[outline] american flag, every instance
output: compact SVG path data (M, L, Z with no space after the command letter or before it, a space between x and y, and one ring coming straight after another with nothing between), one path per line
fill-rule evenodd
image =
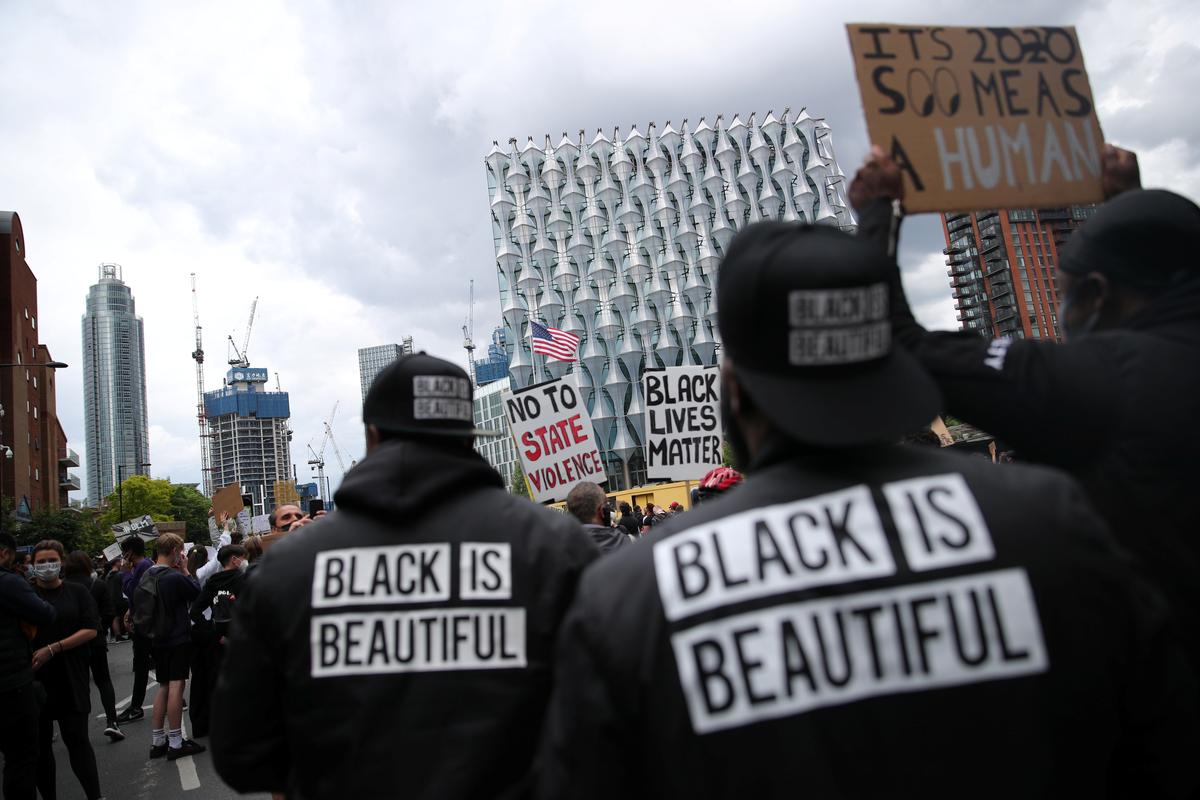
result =
M530 320L532 351L562 361L575 361L574 357L580 341L579 336Z

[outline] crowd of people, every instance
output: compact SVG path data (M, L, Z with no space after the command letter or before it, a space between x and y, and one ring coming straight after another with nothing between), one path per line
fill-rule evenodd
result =
M295 798L428 796L441 798L812 797L1194 797L1200 788L1197 678L1200 674L1200 547L1195 536L1198 433L1184 423L1165 436L1147 418L1191 419L1200 408L1200 207L1174 193L1142 189L1133 154L1107 147L1103 175L1109 199L1072 237L1058 267L1065 344L927 331L912 318L895 257L904 195L897 164L875 149L849 188L860 232L766 221L743 229L724 252L717 291L723 423L737 469L713 469L693 494L691 508L615 505L597 483L574 485L561 514L514 496L475 450L469 376L455 364L421 353L402 357L378 375L363 404L367 456L344 477L334 513L314 524L293 506L274 510L270 547L228 533L211 561L169 533L158 537L151 562L139 538L126 540L119 586L52 540L35 545L27 578L9 569L17 556L12 538L0 535L0 705L13 714L0 731L5 797L53 796L52 719L88 798L99 796L95 756L87 737L91 672L113 733L140 717L151 661L157 672L149 758L193 756L206 748L182 734L186 681L192 736L207 739L216 770L233 789ZM1016 456L1003 465L910 441L947 411L996 435ZM133 637L134 700L116 717L103 653L106 634Z
M183 711L187 708L194 737L208 736L210 703L236 601L251 565L264 551L261 536L244 537L222 516L223 531L211 563L205 546L186 548L182 538L168 532L154 539L153 559L146 556L146 542L136 535L122 541L121 557L111 562L79 551L67 553L58 540L41 540L27 553L19 550L11 534L0 532L0 704L11 717L0 736L0 751L4 756L3 794L7 798L56 797L56 767L53 743L60 735L73 772L88 800L102 796L95 751L88 737L93 682L104 710L104 735L116 743L126 739L122 726L145 718L143 707L152 666L158 687L152 706L149 759L175 759L204 752L206 747L183 735ZM109 667L108 644L132 643L133 689L128 708L119 714ZM271 517L272 533L277 536L313 521L295 506L280 506ZM192 689L184 700L189 678Z

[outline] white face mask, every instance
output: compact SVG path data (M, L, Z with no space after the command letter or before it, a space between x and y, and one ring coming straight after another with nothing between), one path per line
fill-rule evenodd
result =
M61 571L61 562L43 562L32 565L32 572L35 577L48 582L58 578Z
M238 566L238 571L245 573L247 570L249 565L249 561L243 560Z

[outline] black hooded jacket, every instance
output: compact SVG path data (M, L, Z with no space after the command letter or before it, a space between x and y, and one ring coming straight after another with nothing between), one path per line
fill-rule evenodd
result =
M1025 465L998 467L982 459L926 448L896 447L861 453L809 453L761 464L740 488L655 528L641 543L599 560L585 575L560 636L555 685L539 760L540 796L546 800L842 798L1190 797L1196 787L1194 689L1185 657L1167 627L1163 598L1130 567L1074 482L1057 471Z
M481 798L521 796L552 683L551 649L582 570L599 552L574 520L506 493L501 477L473 451L391 440L378 447L347 475L336 497L337 511L272 545L242 590L214 703L212 745L215 766L224 780L240 792L286 790L288 798Z
M1117 329L1094 332L1064 344L1029 340L987 340L969 332L928 332L913 319L896 270L892 294L893 331L897 339L918 358L939 384L948 413L988 431L1017 452L1018 458L1058 466L1075 475L1122 545L1135 554L1170 600L1194 662L1200 667L1200 520L1200 402L1200 278L1164 294ZM891 225L891 205L877 200L860 215L860 233L884 243Z

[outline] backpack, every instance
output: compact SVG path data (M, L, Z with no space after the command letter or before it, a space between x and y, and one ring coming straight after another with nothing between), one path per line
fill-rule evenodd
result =
M134 633L153 641L162 639L170 635L174 621L167 612L164 602L159 592L159 580L170 568L156 564L145 571L135 589L131 601L131 615Z
M211 603L212 615L212 623L217 635L223 637L228 635L229 627L233 617L236 595L231 589L221 589L215 595Z

